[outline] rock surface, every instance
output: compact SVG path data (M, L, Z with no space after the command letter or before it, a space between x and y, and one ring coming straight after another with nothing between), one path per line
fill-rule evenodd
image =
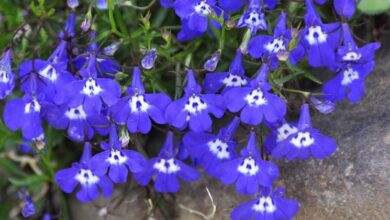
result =
M390 215L390 170L390 94L389 90L390 86L390 55L385 51L389 48L382 48L378 55L377 69L367 78L367 93L363 101L358 104L353 104L346 102L340 103L334 113L327 115L314 114L313 124L324 133L338 140L338 151L331 157L322 161L314 160L294 162L277 161L281 174L279 184L285 187L288 191L287 196L298 200L301 205L301 209L296 219L388 219ZM184 183L180 191L176 196L175 216L179 219L203 219L197 214L191 213L189 209L198 211L207 216L212 212L212 204L206 190L206 186L212 195L217 208L213 219L229 219L230 210L238 204L252 198L235 194L233 187L227 187L210 178L203 178L202 180L191 185ZM113 201L105 200L99 201L92 204L82 204L72 200L72 213L75 214L74 219L98 219L99 211L103 206L108 205L109 219L145 219L148 208L145 189L132 185L125 200L116 207ZM118 189L116 195L123 195L123 189ZM158 214L153 217L159 219L164 219Z

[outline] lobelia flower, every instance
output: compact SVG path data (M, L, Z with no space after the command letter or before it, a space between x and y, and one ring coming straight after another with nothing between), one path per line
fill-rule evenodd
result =
M57 129L67 129L67 133L70 138L74 141L83 142L81 141L91 140L93 137L95 132L95 128L101 127L99 128L107 127L109 123L107 117L102 114L96 114L86 113L82 104L76 107L70 107L66 104L65 104L61 106L50 106L47 111L46 118L49 124L53 127ZM98 133L100 133L98 129Z
M71 168L68 168L57 171L55 175L55 180L62 190L67 193L72 193L76 187L80 184L80 189L75 196L82 202L87 202L95 200L99 197L99 188L100 188L104 196L108 197L112 194L113 190L113 184L111 180L105 175L97 175L95 172L95 167L91 163L91 144L87 141L84 146L83 154L80 163L73 163Z
M313 67L317 67L324 66L333 67L335 63L335 50L339 43L340 35L340 23L323 24L319 16L316 11L312 0L306 0L306 5L307 11L304 19L305 21L305 25L304 29L300 31L298 38L300 39L298 44L296 48L291 51L291 55L290 60L294 66L307 52L309 64Z
M183 143L188 150L188 152L195 164L203 167L206 173L214 177L218 177L220 165L224 162L237 158L234 149L238 143L233 139L238 126L241 120L236 116L229 125L220 129L217 136L213 134L207 133L202 133L190 132L186 133L183 139Z
M345 18L349 19L354 15L356 8L356 0L334 0L334 7L338 15Z
M343 46L339 47L337 54L339 65L338 69L336 70L339 74L324 85L322 91L324 95L324 99L334 102L340 101L344 99L346 95L350 101L355 103L361 100L365 92L364 80L373 69L375 65L375 51L380 47L380 43L370 43L361 48L358 48L350 32L350 30L347 24L342 24L343 29L344 41Z
M44 215L42 219L43 220L52 220L52 218L50 214L48 213L44 214Z
M265 20L265 17L262 11L262 6L260 2L260 0L251 0L248 9L241 17L237 23L237 27L239 28L244 27L248 27L250 30L252 35L256 34L256 33L259 29L262 30L267 30L267 24Z
M129 132L134 133L140 132L146 134L151 130L151 118L155 122L159 124L165 124L166 122L164 112L167 107L171 102L171 99L167 95L163 93L151 94L145 93L144 87L141 80L141 72L139 68L135 67L133 71L132 85L127 90L128 95L122 98L114 105L110 109L111 115L114 121L118 123L122 124L126 123L128 128Z
M273 9L274 9L278 2L278 0L263 0L264 4L268 7L267 8L272 10Z
M75 31L74 27L75 23L75 13L73 12L71 12L66 23L65 27L59 33L59 37L61 40L70 41L68 40L75 37ZM78 4L78 0L77 0L77 5ZM69 5L69 0L68 2ZM76 2L76 1L72 1L75 2ZM70 0L71 1L73 0Z
M101 10L106 10L108 8L107 1L108 0L97 0L97 8Z
M271 154L273 148L275 148L278 144L286 139L291 135L297 132L298 131L297 126L287 122L287 121L283 119L271 124L266 125L271 129L271 131L269 135L268 134L264 142L265 151L267 154Z
M218 0L218 4L224 11L229 12L235 12L239 10L240 10L243 5L244 0Z
M82 106L87 115L100 114L103 104L108 107L109 107L116 103L119 98L121 94L121 90L119 86L114 79L104 78L97 78L96 60L93 54L90 54L91 57L88 62L88 66L80 70L80 74L84 77L84 79L78 80L72 82L67 86L66 91L67 99L69 107L76 108Z
M152 48L146 56L141 60L141 64L143 68L148 70L154 68L155 64L155 61L157 57L157 52L155 48Z
M20 129L22 133L23 138L28 141L42 141L44 138L44 131L42 125L42 119L44 115L43 107L47 104L44 98L44 94L37 95L26 93L23 98L17 98L8 100L5 106L3 118L6 125L11 131L16 131Z
M248 87L233 88L226 92L223 97L224 97L225 105L228 110L232 112L237 112L241 111L240 116L242 122L255 126L260 124L264 119L269 122L274 122L278 120L283 118L286 113L286 105L284 101L276 95L269 93L269 91L271 88L267 81L267 76L268 68L266 64L263 64L256 78L250 81Z
M161 7L162 6L168 8L169 8L173 7L174 3L174 0L160 0Z
M221 51L219 50L212 54L212 56L204 63L203 67L204 69L211 72L215 71L220 60L221 55Z
M169 131L165 142L158 156L149 160L146 165L144 171L134 174L134 178L142 185L147 185L153 176L155 176L154 186L157 192L178 192L180 185L178 178L179 177L185 181L190 182L194 181L200 178L200 173L195 169L191 167L179 160L175 158L175 152L173 144L173 133Z
M67 3L68 7L69 7L73 9L74 9L79 6L79 0L67 0Z
M282 198L286 191L280 187L273 191L270 189L262 189L257 198L248 202L242 204L235 208L231 213L231 218L234 220L253 219L257 219L272 220L270 219L285 220L292 219L296 215L299 210L299 203L292 199Z
M47 61L43 61L38 59L34 60L26 61L21 64L19 68L19 75L22 79L22 84L21 89L25 92L31 92L30 85L31 75L36 73L39 78L37 81L37 86L36 88L38 93L44 93L47 101L56 103L57 104L62 104L64 101L64 87L76 79L74 77L67 69L67 65L68 59L66 50L67 42L62 40L56 49L48 59Z
M108 175L114 183L123 183L127 181L128 171L129 170L134 173L143 171L143 167L146 162L143 156L137 152L132 150L122 149L122 141L118 138L116 125L112 125L110 131L110 135L109 142L102 141L100 146L103 151L93 156L91 160L91 164L95 169L95 173L98 175L105 175L108 170Z
M176 0L174 3L175 13L181 18L187 20L186 24L187 24L189 29L204 33L207 31L209 21L208 16L211 16L216 13L217 8L215 6L216 0Z
M241 87L247 85L249 79L245 76L245 72L242 61L242 54L239 48L236 52L236 56L231 64L228 72L208 73L206 75L204 82L203 82L206 92L210 93L214 93L218 92L223 87L223 93L234 87Z
M121 43L122 42L115 42L110 45L105 47L104 46L103 53L108 56L113 56L117 50L118 50Z
M31 217L31 216L35 215L36 211L36 209L35 205L30 196L26 195L24 204L22 208L22 216L25 218Z
M277 166L271 162L260 159L260 152L256 146L256 140L255 133L251 130L248 141L247 146L240 151L241 156L236 159L231 160L224 163L219 167L220 176L220 180L225 184L229 184L236 183L236 189L238 193L243 194L253 194L259 191L259 186L270 187L279 175L279 171Z
M96 37L96 33L95 31L91 31L90 37L90 41L92 42L86 51L73 59L73 66L78 70L80 70L89 64L89 59L94 59L93 63L94 63L98 78L99 77L106 77L114 74L120 71L120 67L118 63L114 60L107 56L106 56L99 51L99 46L97 42L94 42Z
M168 123L177 128L182 130L189 126L190 130L196 132L209 131L211 130L212 122L211 118L209 114L213 114L215 117L220 118L224 114L224 110L221 103L220 96L215 94L201 94L201 87L197 84L195 79L193 70L188 70L187 75L187 85L185 89L185 96L173 102L166 108L165 115Z
M14 77L15 78L13 71L12 73L11 64L11 50L9 47L4 53L1 59L0 60L0 100L3 99L11 93L15 85Z
M311 95L310 100L313 104L316 109L320 112L324 114L328 114L334 111L336 104L333 102L329 100L323 99L325 100L321 100L315 97L316 96L312 96Z
M299 159L306 159L311 156L318 159L322 159L334 153L336 149L337 144L334 140L322 134L316 129L312 128L310 116L309 108L308 104L304 104L301 108L300 118L296 127L297 131L288 137L283 141L277 144L275 148L272 149L271 155L277 159L284 157L288 160Z
M277 24L274 29L274 35L272 36L264 35L260 35L253 38L249 41L248 47L248 51L250 55L254 58L261 58L265 60L268 60L270 65L270 69L274 70L279 66L279 62L278 53L283 52L283 51L287 52L289 43L292 37L291 30L287 28L286 23L286 13L282 12L278 19Z
M188 19L181 19L181 25L182 27L180 31L179 32L177 37L179 41L184 42L189 41L201 36L205 32L202 32L195 30L190 29L188 23Z

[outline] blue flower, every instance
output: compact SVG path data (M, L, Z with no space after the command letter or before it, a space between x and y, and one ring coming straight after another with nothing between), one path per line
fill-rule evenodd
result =
M92 42L86 51L82 54L73 59L73 65L77 70L81 70L86 64L87 63L90 63L90 59L93 59L94 68L95 68L97 72L97 76L102 77L106 77L112 75L116 73L120 70L120 67L118 63L114 60L107 56L106 56L99 51L99 46L97 42L95 42L96 34L95 30L91 32L90 41Z
M166 109L166 118L169 124L177 128L182 130L189 126L190 130L196 132L207 131L211 130L212 121L209 113L213 114L215 117L220 118L224 114L224 110L219 95L211 94L201 94L201 87L197 84L195 79L193 70L188 70L187 77L187 85L185 89L185 93L184 97L172 102Z
M165 142L158 156L159 157L152 158L148 161L145 167L145 170L139 173L134 173L134 178L142 185L147 185L153 176L155 176L154 186L157 192L176 192L179 190L180 184L177 177L178 176L182 179L188 182L194 181L200 178L200 173L195 169L187 165L181 161L175 158L175 152L173 144L173 133L169 131Z
M323 90L324 99L334 102L340 101L344 99L346 95L350 101L355 103L361 100L365 92L364 80L373 69L375 65L375 51L380 47L380 43L370 43L361 48L358 48L350 32L350 30L347 24L343 24L343 29L344 41L343 46L339 47L337 54L339 66L336 70L339 74L324 85Z
M238 29L239 28L244 27L248 27L250 30L252 35L256 34L256 33L259 29L262 30L267 30L267 24L265 20L265 17L262 11L262 6L260 2L260 0L251 0L250 4L249 5L248 11L243 14L239 20L237 24Z
M258 197L258 198L242 204L235 208L231 213L231 217L233 220L254 219L260 219L271 220L269 219L285 220L292 219L296 215L299 210L299 203L293 199L289 199L283 198L285 191L283 188L278 188L273 192L269 189L262 190Z
M264 142L265 151L267 154L271 154L273 148L275 148L278 144L286 139L291 135L297 132L298 130L296 126L296 125L289 123L283 119L268 125L269 128L270 126L271 132L266 138Z
M188 19L181 19L181 23L182 27L177 36L179 41L183 42L192 40L202 35L203 35L204 32L201 32L196 30L190 29L189 25L188 24Z
M48 213L44 214L44 215L42 219L43 220L52 220L52 218L50 214Z
M349 19L354 15L356 8L356 0L334 0L334 7L338 15L345 18Z
M114 79L104 78L96 78L95 71L95 64L94 59L90 59L87 67L81 71L85 77L84 79L73 81L66 86L66 99L70 108L76 108L81 105L87 114L100 114L103 104L109 107L115 104L119 98L121 94L121 90L119 86Z
M256 78L251 81L249 87L233 88L231 89L224 94L224 99L226 107L232 112L237 112L241 111L240 116L242 122L255 126L260 124L264 119L269 122L274 122L282 118L286 113L286 105L284 101L277 96L268 92L271 88L267 81L267 75L268 69L266 64L263 64Z
M225 184L229 184L236 183L236 189L238 193L243 194L253 194L259 191L259 186L270 187L279 175L279 171L277 166L271 162L260 159L260 152L256 146L256 140L255 133L251 130L247 146L240 151L241 157L228 161L224 163L219 167L220 173L220 180Z
M148 70L154 68L155 64L155 61L157 57L157 52L155 48L152 48L146 56L141 60L141 64L143 68Z
M168 8L169 8L173 7L174 3L174 0L160 0L161 7L162 6Z
M101 128L108 127L109 122L106 116L102 114L96 114L87 113L82 105L74 107L70 107L66 104L60 106L50 106L47 111L46 118L49 124L53 127L59 129L67 129L67 133L70 138L74 141L80 142L92 139L95 132L95 128Z
M67 3L68 7L72 8L73 9L79 6L79 0L67 0Z
M59 36L60 39L63 40L68 41L75 37L75 31L74 27L75 23L75 14L73 11L69 16L64 28L60 31ZM68 6L71 7L70 4L73 6L77 7L79 2L78 0L68 0ZM77 5L74 4L78 3L77 4Z
M140 132L146 134L151 130L151 118L155 122L159 124L165 124L166 122L164 112L167 107L171 102L171 99L167 95L162 93L152 94L145 93L144 87L141 80L141 73L139 68L135 67L133 71L133 75L132 84L127 90L128 95L120 99L115 105L110 108L111 115L114 120L118 123L122 124L126 123L128 128L129 132L134 133Z
M91 160L91 164L95 169L95 173L98 175L105 175L108 170L108 175L113 182L116 183L127 182L128 170L134 173L143 171L143 167L146 162L143 156L136 151L130 150L122 149L122 142L118 138L116 125L112 125L111 127L109 143L102 141L100 145L103 151L93 156Z
M75 80L74 76L67 69L67 65L68 59L66 50L67 42L62 40L56 49L48 59L47 61L37 59L26 61L21 64L19 68L19 75L22 80L22 84L21 89L25 92L32 92L31 83L31 76L35 74L38 78L36 81L36 89L35 87L37 93L44 93L47 101L56 103L57 104L62 104L64 100L64 87L71 82Z
M15 85L14 79L15 77L13 71L12 73L11 64L11 49L7 49L0 60L0 100L3 99L11 93Z
M97 8L102 10L106 10L108 8L107 1L108 0L97 0Z
M214 93L218 92L223 87L223 93L234 87L239 87L246 86L249 80L245 75L245 72L242 61L242 54L240 50L237 50L235 58L231 64L228 72L207 73L203 84L205 88L206 92Z
M217 136L209 133L204 133L188 132L183 138L183 143L188 150L188 152L195 164L203 167L206 173L214 177L218 177L219 173L219 168L222 163L236 158L236 154L234 149L237 144L237 142L233 139L236 131L239 124L239 118L235 117L229 125L220 129Z
M335 50L339 43L340 35L340 25L338 22L329 24L323 24L319 16L316 11L312 0L306 0L306 5L307 11L305 17L305 27L299 34L300 41L296 48L291 51L290 61L295 65L307 52L309 64L313 67L317 67L324 66L332 67L335 63Z
M11 131L15 131L21 129L24 140L25 139L28 141L39 141L44 139L44 133L42 125L42 119L44 114L43 110L43 106L48 104L44 101L44 96L40 95L37 96L26 93L23 98L17 98L9 100L6 104L4 110L4 121L6 125Z
M25 198L25 200L24 204L22 208L22 216L25 218L31 217L31 216L35 215L36 211L36 209L35 205L30 196L27 195Z
M218 4L224 11L229 12L235 12L239 10L240 10L243 5L244 0L218 0Z
M306 159L311 156L318 159L322 159L332 154L336 151L336 142L332 139L322 134L317 130L312 128L310 116L309 107L306 103L301 108L301 112L298 124L296 125L297 131L290 135L283 141L277 144L275 148L273 148L271 153L274 158L278 159L284 157L289 160L298 159Z
M183 19L185 19L188 21L187 24L190 30L198 31L204 33L208 29L208 25L209 21L208 17L213 15L217 9L215 6L215 0L175 0L174 7L177 15Z
M113 190L113 184L111 180L105 175L97 175L95 172L95 167L92 166L91 161L91 144L87 141L84 146L84 150L80 163L73 163L72 167L70 168L59 170L55 175L55 180L62 190L67 193L72 193L79 183L81 185L81 189L77 192L76 197L82 202L87 202L95 200L99 197L99 187L102 191L104 196L108 197L112 194Z
M215 71L220 60L221 55L221 51L219 50L217 51L211 55L211 57L207 60L206 61L203 66L204 69L211 72Z
M264 35L260 35L253 38L249 41L248 47L248 51L251 56L255 58L261 58L264 60L269 62L271 69L276 69L279 65L277 56L279 52L286 51L288 50L288 46L291 39L292 38L290 29L286 28L286 13L282 12L274 29L274 35L272 36Z

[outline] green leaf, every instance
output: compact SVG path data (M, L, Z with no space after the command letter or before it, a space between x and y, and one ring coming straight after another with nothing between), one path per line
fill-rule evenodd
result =
M358 5L358 9L364 13L372 15L377 14L383 13L390 10L390 0L361 0L361 1Z
M0 157L0 165L1 169L5 171L6 173L6 175L12 175L20 177L24 177L28 175L21 169L21 168L16 165L11 161L5 158Z
M11 178L10 176L9 180L13 185L18 186L27 186L39 184L43 182L45 182L49 180L50 179L46 176L42 175L32 175L34 176L29 176L23 179L19 179Z

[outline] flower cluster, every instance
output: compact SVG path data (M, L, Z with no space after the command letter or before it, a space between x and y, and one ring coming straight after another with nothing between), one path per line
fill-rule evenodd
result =
M182 96L173 101L167 93L150 92L143 73L155 68L159 52L158 48L150 48L138 66L132 67L131 82L122 86L118 74L123 69L112 57L120 44L114 44L102 50L97 42L96 31L92 26L90 32L90 45L80 53L73 53L76 46L75 13L71 13L65 27L58 36L58 46L47 59L36 58L22 62L15 73L11 69L12 47L7 48L0 61L0 100L8 97L4 110L3 120L11 131L21 130L23 140L37 146L39 152L43 149L47 140L44 123L59 130L65 130L70 140L84 143L84 150L80 162L73 163L71 167L57 170L54 180L65 193L72 193L78 187L76 196L82 203L96 200L101 192L106 198L112 194L114 183L126 183L131 174L139 184L145 186L153 182L156 191L174 193L180 189L179 179L190 183L201 178L201 174L196 167L201 167L205 173L227 185L234 184L239 194L256 195L255 199L236 207L231 214L232 219L292 219L299 210L299 204L295 200L283 198L284 189L273 186L280 174L277 165L269 160L269 156L275 159L302 160L310 158L323 159L336 152L336 142L311 126L309 96L302 104L299 119L296 123L287 121L288 102L275 81L281 68L298 65L306 60L311 67L325 67L338 74L323 85L322 100L312 96L310 100L320 112L329 113L346 97L353 102L358 102L364 96L364 80L375 66L374 52L381 46L377 43L371 43L359 48L352 36L348 23L324 23L316 10L315 3L321 4L325 1L305 0L306 11L303 28L296 30L289 29L288 14L281 12L274 27L270 27L265 9L272 10L277 6L277 0L161 0L161 6L173 9L183 25L177 36L180 41L188 41L208 33L213 37L216 29L226 28L225 23L236 17L236 28L246 28L248 35L244 36L241 46L237 49L228 70L215 72L221 55L221 48L203 66L207 71L201 84L199 70L186 68L186 80ZM157 155L146 155L128 148L128 140L117 133L124 130L127 135L150 135L154 125L167 132L166 139ZM348 20L355 12L355 1L335 0L333 4L338 15ZM244 62L246 58L257 61L259 69L254 75L246 72ZM36 211L30 197L25 195L24 217ZM232 121L213 133L215 122L221 118ZM241 126L247 144L240 149L237 131ZM18 78L22 97L10 96L16 86ZM98 9L108 9L107 1L97 1ZM68 5L73 10L79 5L79 1L67 0ZM92 151L94 140L100 140L100 149ZM238 16L233 16L237 11L244 11ZM266 34L265 30L273 30L271 34Z

